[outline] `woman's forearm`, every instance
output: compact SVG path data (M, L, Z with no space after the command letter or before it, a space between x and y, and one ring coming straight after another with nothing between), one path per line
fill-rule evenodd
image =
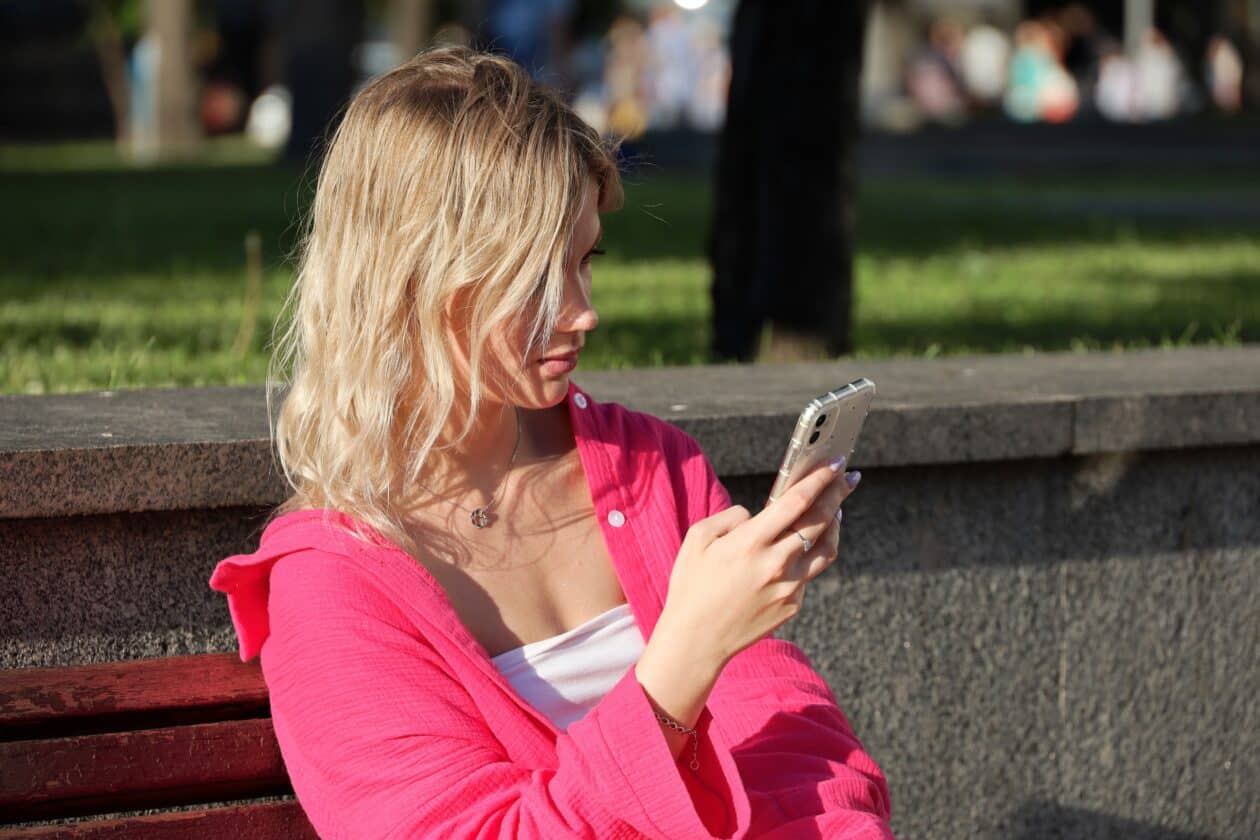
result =
M697 652L695 647L673 636L665 625L658 622L653 634L635 666L636 677L651 704L657 709L687 727L694 727L722 669L722 663ZM690 750L691 736L676 730L662 723L660 727L675 759L685 750Z

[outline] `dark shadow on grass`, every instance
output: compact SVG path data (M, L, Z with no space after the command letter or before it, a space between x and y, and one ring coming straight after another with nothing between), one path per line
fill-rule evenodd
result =
M7 198L0 216L0 246L6 255L6 274L37 282L62 275L107 276L133 272L234 271L242 267L245 233L256 229L262 234L265 263L275 265L292 252L312 187L313 173L278 165L221 165L38 173L0 171L0 190ZM1129 219L1113 213L1038 213L1035 184L990 186L984 180L875 180L864 185L859 198L858 241L863 255L919 256L956 248L1066 242L1114 242L1118 236L1134 234L1164 242L1210 242L1253 234L1254 224L1216 219L1209 223L1160 219ZM626 206L605 217L607 250L621 260L704 259L711 213L708 176L665 176L648 172L625 175ZM993 197L1016 197L1023 206L1008 207Z
M0 214L0 247L6 255L5 274L28 277L35 284L66 274L92 276L179 271L235 271L244 267L244 236L253 229L262 235L265 263L274 264L293 246L298 212L305 199L305 187L298 170L279 166L244 165L207 167L165 167L161 169L40 173L0 172L0 192L7 197Z
M224 165L211 167L173 166L147 170L99 170L27 173L0 170L0 191L8 199L0 213L0 246L6 255L5 274L37 282L67 274L90 276L179 271L236 271L243 265L243 241L250 229L261 233L266 264L279 264L294 248L313 185L298 168L266 165ZM701 258L709 210L706 181L627 175L625 207L605 217L607 251L623 259Z

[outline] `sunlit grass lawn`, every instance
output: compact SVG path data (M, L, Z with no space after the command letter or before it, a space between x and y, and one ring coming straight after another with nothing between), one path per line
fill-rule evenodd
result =
M1144 201L1260 203L1260 179L1230 175L1171 174L1158 180L1120 173L1103 178L881 180L865 183L860 198L854 338L857 356L936 355L975 352L1121 348L1260 340L1260 237L1255 220L1207 220L1154 218L1141 212ZM0 148L0 389L11 394L179 385L259 383L265 375L271 329L292 276L282 254L292 247L300 195L297 173L219 154L214 165L135 170L114 165L101 153L86 166L80 154L26 154ZM602 318L583 355L582 368L705 363L709 336L709 272L703 251L708 222L709 182L702 178L630 176L625 209L605 218L607 255L595 264L595 304ZM245 312L244 236L252 229L261 233L266 267L260 306ZM242 353L230 352L244 325L253 335ZM1098 197L1108 200L1107 213L1089 208Z

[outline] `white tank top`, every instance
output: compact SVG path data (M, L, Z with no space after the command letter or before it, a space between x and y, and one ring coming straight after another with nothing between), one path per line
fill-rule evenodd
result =
M571 723L579 719L604 696L639 658L646 645L628 604L621 604L564 633L506 651L491 658L494 664L523 698L545 715L563 732Z

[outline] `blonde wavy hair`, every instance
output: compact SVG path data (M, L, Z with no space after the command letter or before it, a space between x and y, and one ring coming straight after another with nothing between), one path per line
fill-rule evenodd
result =
M481 397L483 346L491 332L528 323L529 346L522 363L550 341L560 310L569 245L589 178L595 179L600 212L619 208L624 200L612 142L605 142L562 98L505 56L445 44L428 49L370 82L353 97L327 148L298 245L295 280L280 312L294 312L268 363L266 398L274 449L292 493L266 520L303 507L336 510L354 517L356 537L374 542L356 523L366 523L416 557L419 551L404 525L403 508L452 413L458 393L442 315L456 293L466 294L471 377L465 421L455 445L470 433ZM276 368L291 372L287 396L274 424L272 397Z

